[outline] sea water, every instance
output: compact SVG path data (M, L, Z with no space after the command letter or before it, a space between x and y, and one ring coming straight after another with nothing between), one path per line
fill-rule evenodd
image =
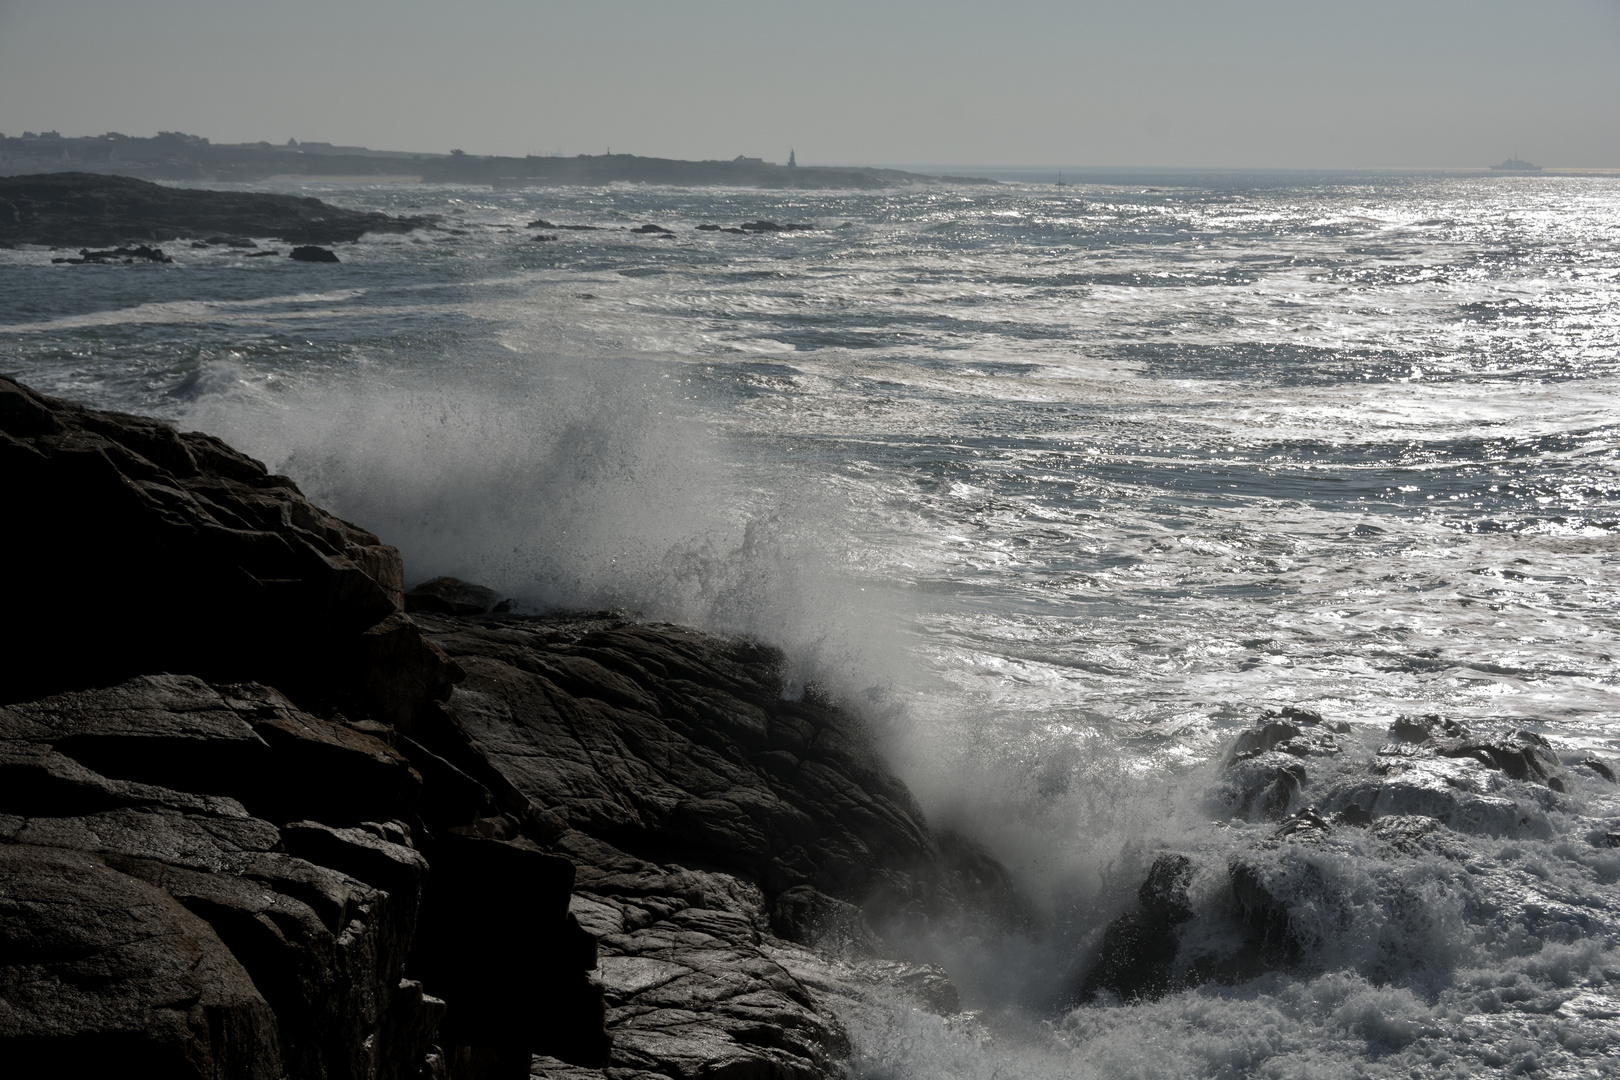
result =
M1617 758L1617 430L1620 402L1620 185L1609 177L1114 174L975 187L848 192L691 191L643 187L511 190L395 185L286 188L355 208L440 215L439 227L339 246L340 265L302 264L223 246L167 245L173 265L65 266L41 249L0 252L0 367L40 390L216 433L296 479L310 497L401 547L411 581L448 573L496 587L527 610L608 606L761 637L787 650L790 695L810 683L868 713L934 823L980 839L1011 868L1029 907L1026 934L956 926L926 945L945 958L972 1015L943 1020L901 1005L850 1018L856 1077L1613 1075L1620 1067L1620 809L1614 788L1579 761ZM1288 704L1351 727L1314 791L1367 770L1397 716L1429 714L1540 733L1568 768L1565 793L1487 777L1514 819L1412 839L1345 826L1313 845L1285 843L1220 800L1223 755L1238 730ZM1152 1002L1076 1001L1075 990L1109 920L1129 909L1149 864L1166 849L1194 857L1193 899L1208 906L1186 938L1219 951L1230 859L1254 859L1304 942L1293 960L1242 983L1211 982ZM764 220L808 229L746 234L708 230Z

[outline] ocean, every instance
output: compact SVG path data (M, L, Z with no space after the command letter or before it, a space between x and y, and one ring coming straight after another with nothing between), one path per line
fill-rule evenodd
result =
M1614 177L1112 173L974 187L858 192L283 185L346 207L442 215L442 227L340 246L337 266L255 257L250 249L167 244L171 265L62 266L44 249L0 251L0 368L42 391L215 433L295 479L310 498L401 547L412 582L447 573L498 588L522 610L613 608L762 638L787 651L791 694L811 684L865 712L934 823L978 838L1010 867L1029 904L1031 930L1005 939L960 926L933 941L974 1015L947 1020L904 1009L851 1018L854 1078L1616 1075L1620 1056L1620 793L1585 760L1620 766L1617 532L1620 528L1620 189ZM1394 721L1434 714L1477 731L1530 731L1559 759L1563 791L1481 767L1443 775L1368 827L1338 825L1309 844L1276 837L1278 821L1235 806L1226 755L1239 731L1288 706L1342 728L1288 809L1345 810L1388 763ZM1188 854L1197 915L1182 935L1184 958L1239 950L1230 869L1249 863L1289 915L1287 959L1145 1002L1077 998L1078 980L1160 853ZM726 233L760 220L805 229Z

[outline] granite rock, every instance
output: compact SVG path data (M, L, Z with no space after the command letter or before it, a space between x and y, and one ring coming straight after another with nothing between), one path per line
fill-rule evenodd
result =
M11 580L14 610L29 612L29 633L13 637L0 681L0 702L26 701L63 690L110 685L140 673L187 672L216 682L257 681L274 686L316 713L335 708L408 728L414 714L447 693L458 672L401 614L403 570L398 552L374 536L311 505L291 482L211 436L178 432L160 421L86 408L36 393L0 375L0 466L8 480L7 503L13 525L0 533L0 559L30 571ZM87 618L91 611L117 611L123 618Z

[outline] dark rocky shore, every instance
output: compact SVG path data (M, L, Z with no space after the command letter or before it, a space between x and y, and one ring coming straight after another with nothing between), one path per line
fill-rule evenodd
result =
M292 483L213 438L45 397L0 376L0 466L8 480L9 525L0 541L13 576L12 633L0 689L0 1056L21 1074L229 1077L754 1077L808 1079L836 1074L847 1043L836 1013L872 986L945 1014L959 1008L950 979L905 947L967 913L1014 910L1006 872L973 843L931 829L902 784L882 764L860 719L823 699L786 700L777 652L754 643L605 614L529 618L501 613L491 592L442 579L405 594L398 551L307 502Z
M76 247L186 240L228 242L241 237L276 238L292 244L325 244L354 241L367 232L407 232L433 223L430 217L401 217L337 208L314 198L255 192L227 192L173 188L126 176L70 172L0 177L0 248L28 244Z

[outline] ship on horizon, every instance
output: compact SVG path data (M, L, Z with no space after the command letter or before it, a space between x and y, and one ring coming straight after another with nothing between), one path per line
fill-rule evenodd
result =
M1516 173L1539 173L1543 171L1541 166L1522 160L1515 152L1514 156L1497 165L1490 166L1492 171Z

